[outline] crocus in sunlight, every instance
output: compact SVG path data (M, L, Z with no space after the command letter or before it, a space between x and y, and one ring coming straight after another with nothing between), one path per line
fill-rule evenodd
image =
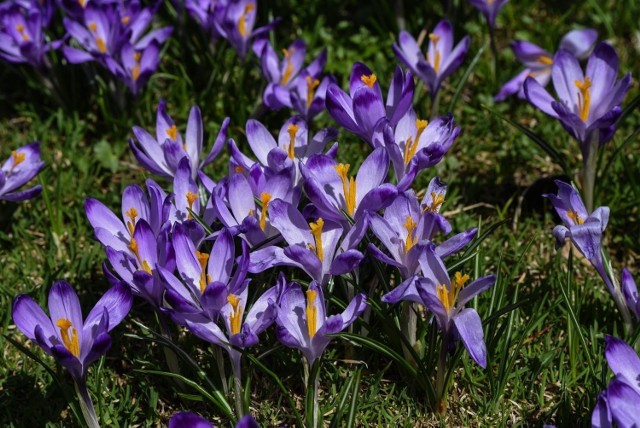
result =
M298 283L288 283L281 296L279 308L277 314L277 337L286 346L300 350L311 365L319 358L332 339L331 335L341 332L355 321L367 306L367 300L365 294L357 294L351 301L342 313L335 315L327 316L324 294L321 286L313 281L305 292Z
M640 422L638 411L640 407L640 358L633 348L621 340L612 336L606 335L605 356L609 367L615 376L610 382L607 387L599 396L592 414L592 428L611 428L615 426L622 428L628 428L637 427Z
M227 135L227 130L229 123L229 117L223 121L219 132L209 154L203 160L203 125L200 110L197 106L191 107L184 140L174 121L166 110L166 101L162 100L158 103L156 126L156 138L140 127L134 126L133 131L136 140L130 138L130 146L138 162L146 169L152 173L169 178L175 176L180 160L187 155L190 162L192 178L196 178L199 171L214 160L223 148Z
M89 365L107 352L111 345L110 331L126 317L132 305L132 296L129 288L122 284L114 286L103 295L83 321L79 299L71 286L63 281L58 281L51 287L48 298L49 314L48 316L30 296L18 295L14 300L12 313L14 322L20 331L63 365L68 370L75 381L81 405L87 424L92 428L98 426L97 418L86 386L86 378Z
M528 41L517 40L512 42L510 46L517 60L521 62L526 68L505 84L494 98L495 101L503 101L508 97L514 94L523 99L525 98L523 84L527 77L532 77L545 88L551 79L553 60L554 54ZM581 29L568 32L560 41L559 49L565 50L573 54L576 58L581 59L587 56L593 47L597 39L597 32L592 29Z
M495 24L496 18L498 14L502 8L509 0L469 0L469 3L481 12L485 17L490 28L495 28Z
M358 62L353 65L350 77L349 94L345 93L337 84L329 84L326 95L326 108L335 121L350 132L355 134L374 147L380 146L374 140L374 133L381 123L386 123L394 127L411 106L413 101L414 85L413 78L409 72L405 75L399 67L397 67L387 96L386 106L376 75L364 64Z
M40 160L40 142L35 142L30 144L23 146L13 151L10 156L2 165L0 169L0 200L4 200L14 202L20 202L37 196L42 190L42 186L38 185L26 190L18 191L18 189L24 185L39 173L44 166L44 162Z
M414 38L406 31L401 32L398 39L398 43L393 43L393 50L397 58L428 86L433 100L437 95L443 81L460 67L467 54L470 42L470 37L466 36L454 47L453 25L447 20L442 20L437 24L432 33L428 35L429 43L425 55Z

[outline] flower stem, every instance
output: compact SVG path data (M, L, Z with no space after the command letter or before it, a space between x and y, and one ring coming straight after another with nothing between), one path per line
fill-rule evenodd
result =
M81 409L83 415L86 423L89 428L99 428L100 426L94 408L93 404L86 385L86 382L83 378L83 380L76 382L75 385L76 392L78 396Z
M441 415L444 415L447 409L445 384L446 372L446 362L449 344L449 334L447 331L443 331L441 347L437 366L436 381L436 412Z
M497 72L498 52L495 37L495 32L494 28L490 25L488 25L489 29L490 43L491 50L493 58L493 79L495 83L497 80Z
M176 374L180 374L180 368L177 355L173 350L167 346L163 346L163 352L169 369L172 373ZM158 319L160 327L161 333L165 338L171 342L173 341L173 335L168 323L167 324L167 319L163 314L158 313ZM184 383L179 380L174 378L173 380L178 387L182 389L184 388Z
M234 394L236 413L237 418L240 419L245 413L243 403L243 399L241 377L241 360L242 354L234 350L229 351L232 366L233 376L234 390Z
M436 118L438 117L440 100L440 92L439 90L434 94L432 94L431 112L430 119L432 121Z
M592 214L594 203L594 192L596 176L597 162L597 156L599 141L599 136L597 132L593 132L587 143L587 150L585 155L584 153L584 164L581 172L582 184L582 190L586 208L589 214Z
M323 424L320 419L319 396L318 398L319 385L320 359L316 359L314 362L310 363L307 362L306 366L309 367L309 377L307 380L307 392L306 405L308 410L311 407L311 413L310 415L307 409L307 425L310 428L317 428L322 426ZM313 383L310 386L309 382Z
M414 349L416 348L417 338L417 315L414 303L410 302L403 302L402 306L401 321L401 326L402 333L405 337L409 345ZM415 367L417 364L413 356L413 354L403 343L403 352L406 359Z

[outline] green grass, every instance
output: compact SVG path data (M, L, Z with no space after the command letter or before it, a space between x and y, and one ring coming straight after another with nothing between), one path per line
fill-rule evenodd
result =
M579 149L555 121L516 99L494 106L491 98L500 85L520 69L507 46L513 38L528 39L553 51L564 33L575 27L592 26L619 50L621 74L640 67L637 33L640 5L631 0L580 2L510 2L498 20L499 75L493 77L490 50L486 48L463 87L452 113L464 132L441 164L422 175L413 188L420 191L435 173L450 185L444 209L456 232L480 224L483 229L503 221L479 246L474 257L462 266L466 272L499 274L496 286L473 301L484 322L489 364L483 371L457 346L447 414L441 417L429 411L420 381L390 356L352 340L336 340L325 355L321 372L321 408L331 426L452 426L588 425L595 399L611 377L603 357L604 333L637 340L638 331L627 336L612 300L590 266L575 255L568 271L567 248L555 251L551 230L558 221L540 195L555 190L552 179L564 173L533 141L485 109L490 109L536 132L566 159L570 172L580 166ZM36 180L45 187L41 197L18 205L0 203L0 361L0 426L80 426L67 399L75 400L70 376L12 326L11 301L19 293L28 293L43 305L53 280L66 278L77 290L84 308L89 308L108 287L100 266L106 259L84 215L83 200L91 195L118 211L122 191L127 184L142 183L149 175L138 166L127 144L133 124L153 129L157 100L167 98L170 113L183 130L190 106L199 104L205 123L205 147L210 147L224 117L231 116L230 135L244 148L243 125L259 105L264 85L253 58L242 64L224 41L211 50L205 37L191 20L177 29L165 47L162 66L137 101L128 96L125 108L118 109L106 88L107 74L96 66L58 66L55 74L64 89L63 106L42 92L30 68L0 64L0 135L2 160L16 147L40 139L47 167ZM151 370L168 371L162 348L133 319L155 329L158 323L149 307L137 300L129 318L113 332L113 349L90 370L89 385L103 426L157 426L181 409L194 410L225 426L229 420L200 393ZM300 36L307 41L311 55L329 48L328 69L345 85L353 61L363 61L373 69L386 89L396 62L390 47L398 31L391 2L320 1L302 5L292 0L260 1L258 24L276 15L285 18L272 39L279 48ZM627 117L603 153L602 165L611 164L598 181L596 203L611 206L611 220L604 239L617 272L625 265L638 277L640 246L640 161L637 138L632 138L614 159L613 153L639 126L640 118L636 112ZM265 427L296 423L292 402L304 419L304 393L301 355L276 344L275 333L269 329L256 349L249 350L274 376L244 358L245 379L250 379L250 410ZM471 59L489 37L477 12L463 0L453 0L450 17L455 23L457 40L467 33L473 38L468 59L442 89L442 110L449 104ZM214 349L183 331L175 342L197 363L216 388L220 388ZM406 1L404 6L408 30L416 35L423 27L430 28L446 13L441 2ZM380 304L380 313L372 315L369 338L402 353L394 324L399 308ZM369 148L355 137L340 131L340 158L358 164ZM289 113L284 111L266 113L261 120L276 133ZM423 375L433 382L437 349L427 345ZM185 362L182 373L209 393L214 390ZM429 117L427 90L419 89L415 104L421 117ZM207 168L213 178L225 175L228 160L223 156ZM166 23L176 23L176 13L165 0L159 18ZM433 327L423 322L425 341L433 345L439 343ZM315 129L334 124L326 112L312 124ZM14 341L32 353L52 370L48 370L13 345ZM634 81L627 103L640 93ZM344 297L337 286L335 308Z

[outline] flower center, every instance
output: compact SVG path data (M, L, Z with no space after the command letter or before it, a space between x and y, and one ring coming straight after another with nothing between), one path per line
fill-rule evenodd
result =
M141 267L141 270L143 270L149 274L151 275L152 274L152 270L147 260L144 260L140 257L138 245L136 240L132 237L130 243L128 247L134 254Z
M26 154L22 152L12 151L11 156L13 163L9 171L8 175L12 173L16 167L26 160Z
M26 34L24 25L22 24L17 24L15 27L17 31L20 35L22 38L24 42L26 42L30 40L30 38L28 34Z
M404 160L405 166L407 166L415 154L419 145L419 141L422 134L428 125L428 121L424 120L416 119L416 125L417 129L415 139L411 137L408 138L405 144L404 153Z
M295 157L295 142L296 134L299 130L299 126L294 124L290 124L287 129L287 131L289 135L290 141L289 145L287 149L288 155L288 156L292 161Z
M439 50L437 46L439 41L441 37L437 34L431 33L430 35L429 33L429 38L432 44L435 51L434 57L432 65L435 72L438 73L440 69L441 57L441 55ZM428 62L430 62L429 59Z
M323 262L324 258L323 250L322 237L322 233L324 224L324 220L322 218L318 218L316 222L309 223L310 230L312 235L314 239L315 246L311 244L308 244L308 248L314 251L320 261Z
M314 290L307 290L306 293L307 302L306 313L308 333L310 339L313 339L317 331L317 308L315 304L315 301L317 297L317 292Z
M242 313L242 308L239 306L241 299L237 296L233 294L230 294L227 299L229 304L233 307L229 317L231 329L231 334L235 335L239 334L241 329Z
M553 59L547 55L540 55L538 58L538 62L545 65L552 65L553 63Z
M86 0L78 0L78 2L82 8L85 8L86 4Z
M590 110L591 99L590 90L592 83L589 77L585 76L584 81L575 80L574 83L579 90L578 95L578 103L579 115L580 119L584 122L588 119Z
M348 177L348 172L351 164L342 164L342 163L335 166L335 170L336 170L341 180L342 184L345 203L346 211L348 215L352 216L355 210L356 200L356 181L354 177Z
M416 226L417 228L417 224L411 216L407 216L404 226L407 232L407 235L405 243L405 254L409 252L409 250L417 243L414 239L414 233Z
M292 76L294 67L291 60L293 54L295 50L294 48L290 48L287 50L283 48L283 52L286 62L286 66L280 82L281 85L284 85L289 82L289 81Z
M209 254L196 251L196 258L197 258L201 268L201 272L200 276L199 285L201 293L204 293L207 285L207 279L209 279L206 274L206 268L209 257Z
M307 109L309 109L313 101L315 95L315 91L319 84L320 83L318 79L314 79L310 76L306 76L307 94L307 98L306 103Z
M187 191L186 197L187 203L188 201L188 206L189 210L193 212L193 206L194 202L198 199L198 195L196 193L188 192ZM188 219L192 219L193 217L190 211L188 215Z
M70 339L69 334L69 330L72 326L72 322L65 318L61 318L56 321L56 326L60 328L60 334L64 345L67 350L77 358L80 354L80 350L77 329L73 327L71 337Z
M463 275L459 272L456 272L453 280L449 289L445 284L441 284L437 286L437 296L449 314L455 303L459 293L469 279L469 275Z
M125 212L125 216L129 218L130 219L126 224L131 236L133 236L135 228L136 220L139 214L138 213L136 209L137 208L131 207L130 209Z
M124 26L125 25L129 24L130 20L130 16L126 15L121 18L121 22Z
M141 53L136 51L133 55L133 60L134 58L135 64L133 68L132 67L131 75L134 82L137 81L140 75L141 71L140 61L141 59Z
M246 20L249 13L253 11L255 9L255 5L253 4L247 4L237 23L238 31L243 38L247 36Z
M369 88L373 88L374 84L376 83L377 77L375 74L370 74L372 75L365 75L361 76L361 81L366 84Z
M178 132L177 128L175 124L172 124L166 131L166 135L172 140L177 140Z
M567 210L567 215L576 225L580 225L584 223L584 221L575 210L569 210L568 212Z
M272 198L272 195L268 193L264 192L260 195L261 202L262 204L262 208L259 221L260 228L263 232L264 231L266 227L266 222L269 204Z
M426 206L423 210L423 212L438 212L440 208L445 201L445 197L444 194L435 192L436 191L432 191L431 196L432 200L430 205Z

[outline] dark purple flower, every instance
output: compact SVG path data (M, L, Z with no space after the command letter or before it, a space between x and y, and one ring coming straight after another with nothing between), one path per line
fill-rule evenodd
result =
M439 163L453 144L460 132L460 128L456 126L452 115L437 118L430 122L418 119L412 107L400 120L396 126L393 138L384 138L386 148L394 168L399 191L403 191L409 188L420 171L434 166Z
M495 22L497 15L501 9L509 0L469 0L470 3L482 13L485 17L489 26L493 29L495 26Z
M48 23L48 18L43 10L37 7L30 7L26 8L20 3L15 3L0 12L0 57L12 63L29 63L36 67L44 67L46 63L45 55L51 50L57 50L65 40L47 41L44 31ZM39 4L35 0L33 4Z
M432 97L436 96L443 81L457 69L465 59L470 43L470 37L466 36L454 47L454 40L453 27L450 21L442 20L437 24L432 33L429 34L429 44L426 54L423 54L415 39L406 31L402 31L399 36L398 43L394 43L392 48L397 58L429 87Z
M637 286L633 277L627 268L624 268L622 272L622 277L621 284L623 293L628 306L631 311L636 317L640 322L640 299L638 293Z
M158 105L155 138L142 128L134 125L133 132L137 143L131 138L130 145L136 158L143 167L155 174L169 178L174 177L178 168L179 163L184 156L188 157L191 169L191 175L194 180L197 176L199 171L214 160L222 149L227 136L227 130L229 123L229 118L225 118L211 150L203 160L203 127L200 109L196 106L191 107L184 140L175 123L166 111L166 100L161 100Z
M486 367L486 349L483 336L482 324L479 316L475 309L463 307L467 302L480 293L493 286L496 280L496 275L485 276L475 280L465 287L466 282L470 279L468 275L463 275L459 272L451 279L441 258L437 253L435 245L431 244L427 246L420 258L420 264L424 277L419 278L414 286L400 286L384 296L381 301L388 303L395 303L402 300L407 300L423 304L433 313L441 330L448 341L460 339L474 361L484 368Z
M605 357L611 370L616 376L598 398L597 404L592 414L592 426L598 428L611 428L615 425L621 428L630 428L638 426L640 419L638 413L640 406L640 359L634 349L623 341L612 336L606 335Z
M525 95L523 85L527 77L533 77L541 86L545 87L551 79L551 75L554 55L542 48L530 42L516 40L511 43L511 48L515 56L526 67L522 71L504 85L499 92L494 98L495 102L503 101L509 96L517 93L519 98L525 99ZM559 49L563 49L572 53L576 58L581 59L585 57L591 50L597 39L597 32L592 29L583 29L579 30L572 30L563 37L560 42Z
M186 10L200 25L205 31L210 34L213 39L217 39L220 35L218 28L224 15L228 0L186 0L184 5Z
M298 283L289 283L281 295L276 321L278 339L286 346L301 350L310 366L319 358L332 339L331 335L341 332L355 321L360 314L364 311L367 305L367 300L364 294L357 294L342 313L330 316L326 315L326 305L322 287L314 281L309 286L305 293Z
M4 162L0 168L0 200L5 200L15 202L23 201L37 196L42 191L42 186L38 185L26 190L16 191L19 187L24 185L39 173L44 166L44 162L40 160L40 142L34 142L12 151L11 156Z
M384 147L376 148L364 161L355 176L349 176L350 165L336 162L332 157L320 154L310 157L306 163L300 167L304 181L304 189L312 203L323 218L342 223L348 224L344 214L357 221L367 212L383 209L391 203L397 194L397 188L390 183L385 183L389 164L389 157Z
M261 272L275 266L294 266L303 270L314 280L323 285L327 284L332 275L341 275L354 270L363 258L362 253L355 249L364 236L368 223L364 217L353 225L347 234L343 237L344 229L340 224L320 217L310 222L299 212L295 206L280 200L273 200L269 208L269 216L271 225L281 233L288 246L284 248L272 246L251 252L249 271L253 273Z
M35 342L47 353L51 355L67 368L76 382L80 383L85 380L88 367L91 363L107 352L111 345L111 339L108 333L126 317L132 305L132 297L128 287L121 284L111 288L103 295L83 321L79 300L73 288L65 281L58 281L51 288L48 299L49 317L31 297L24 295L17 296L13 304L13 320L20 331L31 340Z
M616 122L622 112L620 105L631 83L631 73L626 74L620 81L616 81L618 69L618 57L614 48L605 43L599 43L589 58L584 74L577 59L570 51L561 49L553 58L552 79L558 98L557 102L532 76L526 79L524 85L525 96L532 104L547 114L558 119L570 135L580 142L584 160L587 161L590 148L589 142L594 135L599 138L599 143L604 144L614 135Z
M168 428L214 428L214 425L197 414L189 412L181 412L174 415L169 421ZM235 427L238 428L259 428L259 426L255 420L251 415L244 415L238 422Z
M381 145L374 141L374 131L384 123L394 127L411 106L413 101L414 85L413 79L410 73L404 74L400 67L396 68L391 86L388 91L386 106L376 75L364 64L358 62L353 65L350 77L350 94L346 94L337 84L329 84L326 95L326 106L329 113L337 123L349 131L357 135L374 147Z

